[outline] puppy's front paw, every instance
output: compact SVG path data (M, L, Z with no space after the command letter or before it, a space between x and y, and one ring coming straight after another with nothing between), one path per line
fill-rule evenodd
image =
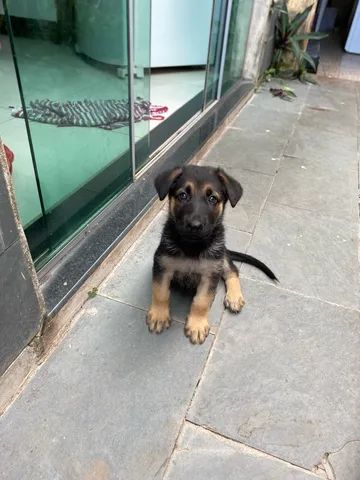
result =
M244 305L245 301L242 295L232 295L228 292L225 296L224 301L224 305L227 309L233 313L239 313Z
M186 335L193 344L202 344L205 340L209 333L210 329L207 317L195 317L189 316L186 323L184 330Z
M160 308L155 307L157 306L152 305L149 310L147 314L146 323L148 327L150 332L160 333L166 329L170 328L171 321L168 309Z

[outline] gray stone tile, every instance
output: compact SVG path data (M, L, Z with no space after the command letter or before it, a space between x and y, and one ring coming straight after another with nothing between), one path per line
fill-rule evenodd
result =
M225 312L214 346L188 415L189 420L279 458L309 469L320 462L325 452L335 451L358 435L358 423L360 378L358 374L360 367L360 320L358 312L295 295L268 284L245 280L243 286L246 302L244 309L236 321Z
M306 106L302 112L299 121L299 125L305 126L312 125L313 127L313 132L312 137L316 136L317 132L327 131L332 132L338 135L343 135L356 137L357 133L357 122L356 111L352 114L350 109L342 110L331 110L315 107Z
M171 459L168 470L164 478L166 480L224 480L314 480L319 477L282 461L268 456L245 446L222 437L190 423L186 422L177 443L177 447Z
M344 166L343 168L357 170L357 139L351 136L339 135L334 133L323 131L315 131L311 126L297 126L295 133L291 138L284 152L287 155L302 158L315 159L327 161L331 159L336 159L336 164Z
M275 174L287 139L279 138L265 134L251 134L235 129L229 128L211 150L203 160L201 164L206 164L214 166L221 166L225 169L234 168L241 168L270 175Z
M340 79L321 77L318 82L318 87L314 86L310 87L313 89L319 88L321 90L330 92L337 95L339 99L342 98L346 101L352 101L356 100L356 89L358 82L351 81L347 80L338 80Z
M146 310L150 304L151 298L151 285L153 258L156 249L160 241L162 228L166 218L165 213L161 212L143 233L138 240L119 263L111 274L101 286L99 291L105 295L120 301Z
M357 113L356 93L344 89L330 90L325 87L314 85L309 92L305 104L308 106L339 111L343 114L348 114L354 118Z
M141 480L159 475L166 459L172 449L184 415L211 345L211 337L200 347L193 347L184 336L180 324L175 324L161 335L150 335L144 325L142 311L98 296L88 303L84 313L56 351L37 373L23 394L0 419L0 478L5 480L32 479L55 479L96 478Z
M5 248L5 243L3 239L1 229L0 232L0 255L4 252Z
M312 86L310 83L305 83L298 80L290 80L278 78L274 78L268 82L264 82L261 87L261 91L269 91L269 87L273 87L277 88L282 87L288 87L293 90L297 97L301 101L305 101L310 90Z
M278 97L273 97L269 90L272 85L264 84L259 92L255 94L250 103L255 107L258 107L264 109L268 109L274 112L274 114L280 115L286 112L298 113L302 110L306 96L307 91L309 87L306 85L295 88L292 85L288 84L289 87L293 89L298 96L296 97L294 101L285 101ZM276 82L274 86L278 87L282 83Z
M302 159L290 157L284 157L281 161L279 170L276 176L268 199L272 202L305 209L326 215L354 222L358 220L358 189L356 172L351 168L347 170L343 163L337 164L337 157L321 160L312 158Z
M286 139L291 133L297 120L299 115L293 112L284 112L280 115L275 113L271 110L253 106L250 104L244 107L231 125L231 127L239 128L242 131L252 134L264 134L270 137L274 136L278 138Z
M18 232L16 224L13 210L11 205L6 183L2 172L0 170L0 210L1 214L0 219L0 231L3 245L5 249L9 247L18 237Z
M192 299L192 296L175 290L171 293L171 314L173 319L181 322L185 322L189 311ZM213 332L215 332L220 322L224 309L223 302L225 294L225 290L222 280L218 287L217 293L211 308L209 316L209 323ZM231 228L226 228L226 244L229 249L244 252L246 251L251 239L251 235L247 233L235 230Z
M274 271L281 283L282 287L345 306L355 308L359 308L359 285L357 251L357 224L338 219L326 217L308 211L267 203L259 221L250 246L247 252L263 261ZM241 270L244 274L253 278L266 279L263 273L251 266L243 265Z
M233 208L228 204L225 212L224 222L229 227L247 232L252 233L257 222L262 208L270 191L273 180L271 176L236 168L226 168L226 171L240 182L244 191L243 195L238 204Z
M19 239L9 247L4 253L0 255L0 360L0 375L2 374L33 337L37 334L40 327L41 317L41 312L38 300L36 296L26 260L23 255Z
M328 456L327 461L328 465L330 465L332 474L334 479L339 480L359 480L360 476L360 440L351 441L345 445L339 451L332 453Z

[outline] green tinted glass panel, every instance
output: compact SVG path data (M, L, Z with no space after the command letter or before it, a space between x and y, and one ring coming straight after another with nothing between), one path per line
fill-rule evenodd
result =
M151 100L150 95L150 56L151 52L150 39L151 5L151 0L134 0L133 3L133 52L134 70L133 74L135 107L134 116L137 116L137 108L138 102L144 101L148 102ZM137 170L144 166L149 159L150 147L150 135L151 121L148 115L140 121L134 123L135 157Z
M189 0L152 0L151 5L151 92L150 99L153 105L168 107L163 120L150 120L150 153L157 149L182 127L191 118L203 110L204 98L204 92L210 31L211 27L213 0L203 0L199 1Z
M35 221L39 221L42 217L42 211L29 142L26 126L24 122L15 122L11 114L11 107L15 105L21 105L21 101L17 83L16 73L11 50L10 40L6 32L5 20L0 1L0 136L3 142L11 151L14 155L11 178L17 199L17 206L22 224L25 228L30 225Z
M45 216L45 223L39 224L35 215L26 230L33 256L38 257L50 255L72 236L116 194L122 190L132 179L132 174L129 150L128 102L127 2L123 0L108 0L104 1L78 0L70 2L53 0L7 0L8 25L23 98L23 106L14 101L19 117L12 120L14 126L24 125L24 117L28 124ZM27 192L18 190L19 200Z
M232 4L230 22L226 53L223 80L222 93L225 93L235 82L241 78L245 56L248 34L253 4L253 0L233 0Z
M206 81L206 98L205 105L207 105L217 98L218 83L220 78L221 60L224 37L226 16L227 2L226 0L214 0L211 30L210 37L208 59L208 67Z

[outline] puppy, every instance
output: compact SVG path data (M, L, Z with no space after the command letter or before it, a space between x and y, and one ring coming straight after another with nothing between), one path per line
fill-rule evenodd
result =
M160 333L169 327L171 322L169 307L170 287L172 283L195 292L190 311L185 326L185 334L193 344L202 344L209 333L208 315L220 278L224 280L226 288L224 306L232 312L238 313L244 305L244 299L241 290L238 270L232 260L235 260L251 264L262 270L271 280L277 280L272 271L265 265L254 257L225 249L223 217L227 201L234 208L242 196L243 190L238 182L219 168L189 165L182 168L178 167L160 174L155 180L155 185L160 201L169 195L169 214L164 226L160 243L154 255L152 293L152 302L147 314L146 322L150 331Z

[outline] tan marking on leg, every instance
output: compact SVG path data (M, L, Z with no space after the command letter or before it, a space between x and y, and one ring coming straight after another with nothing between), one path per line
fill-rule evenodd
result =
M161 333L165 329L169 328L171 322L169 308L170 288L171 274L167 273L162 278L160 282L155 280L153 281L152 288L152 303L147 314L146 322L150 331L152 332Z
M210 329L208 322L208 314L214 298L214 293L209 291L209 280L202 280L192 303L191 308L185 327L185 334L193 344L202 344L205 340L209 333Z
M230 310L231 312L236 313L240 312L245 303L242 293L241 289L239 276L234 272L230 271L225 277L226 293L224 300L224 304L226 308Z

